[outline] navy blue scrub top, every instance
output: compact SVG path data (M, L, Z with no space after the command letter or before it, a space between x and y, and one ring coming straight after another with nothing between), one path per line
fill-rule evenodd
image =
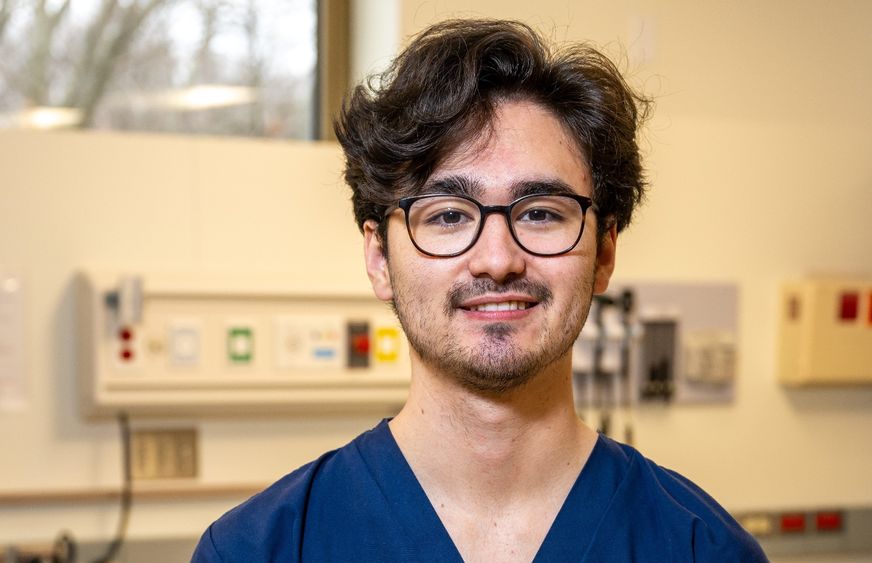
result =
M352 442L296 470L217 520L203 535L191 561L196 563L211 562L433 562L461 562L461 557L395 441L385 420ZM768 561L757 543L717 502L689 480L644 458L638 451L601 435L533 561L540 562L751 562Z

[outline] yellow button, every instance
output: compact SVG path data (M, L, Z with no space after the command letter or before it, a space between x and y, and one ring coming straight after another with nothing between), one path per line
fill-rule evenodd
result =
M374 357L377 362L388 363L396 362L399 358L401 334L399 328L389 327L380 327L375 329Z

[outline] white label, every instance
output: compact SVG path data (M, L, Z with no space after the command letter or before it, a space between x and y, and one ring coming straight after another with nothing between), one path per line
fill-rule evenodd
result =
M284 315L276 318L276 339L275 343L277 367L284 369L300 369L323 368L341 369L346 364L345 335L345 319L337 315Z
M18 410L24 408L26 403L24 361L24 288L20 277L5 273L0 269L0 410Z

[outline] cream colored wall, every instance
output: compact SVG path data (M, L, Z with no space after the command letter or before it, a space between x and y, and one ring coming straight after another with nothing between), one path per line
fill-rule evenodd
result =
M127 272L203 272L260 275L292 274L315 291L336 280L356 293L369 290L360 255L362 240L353 222L347 191L341 180L342 157L337 145L100 134L51 134L0 132L0 271L16 272L24 279L26 367L29 402L23 411L0 410L0 500L4 493L71 491L118 487L120 480L118 433L113 421L94 423L82 421L77 405L73 277L79 268ZM269 420L268 414L259 420L179 419L168 424L197 425L201 435L201 485L265 484L331 448L339 446L376 421L380 415ZM115 502L15 507L0 504L0 545L12 541L49 541L63 527L82 539L108 537L114 532L118 510ZM199 535L208 523L243 498L176 502L143 501L136 504L130 524L131 536ZM154 423L133 418L134 428Z
M647 455L694 478L732 509L872 505L872 448L867 447L872 421L872 389L786 391L774 381L776 288L784 280L815 271L872 271L870 244L872 121L872 49L865 27L872 19L872 5L862 2L713 3L671 2L600 3L546 0L535 2L477 0L472 4L479 14L524 18L560 38L590 38L599 43L626 45L635 80L659 98L645 141L654 189L635 226L620 240L618 276L626 279L733 280L741 287L740 371L736 401L729 406L646 409L638 415L638 444ZM0 267L20 272L25 281L28 409L18 412L0 411L0 492L117 486L119 482L117 431L112 423L84 423L75 409L72 276L83 265L107 269L268 273L292 271L317 288L320 280L340 277L356 288L366 284L359 252L360 244L341 183L341 157L335 146L143 136L0 133ZM356 435L378 416L179 421L196 425L202 434L202 483L264 483ZM107 537L115 530L116 505L93 504L0 509L0 542L49 539L65 527L81 538ZM239 498L180 502L137 502L129 530L132 536L194 535ZM403 34L470 5L467 1L402 3ZM298 213L301 204L315 206L327 216L322 229L313 215Z
M637 417L637 443L646 455L695 479L733 509L872 505L872 446L872 388L809 390L785 390L775 380L777 292L780 282L812 273L872 273L872 103L872 44L869 40L872 4L860 1L722 2L669 1L598 2L574 0L475 0L404 1L403 30L407 37L440 18L480 16L523 19L557 40L590 40L623 59L632 82L656 98L655 115L644 137L652 189L635 225L619 240L617 278L634 279L736 281L741 291L739 379L735 403L721 407L646 408Z

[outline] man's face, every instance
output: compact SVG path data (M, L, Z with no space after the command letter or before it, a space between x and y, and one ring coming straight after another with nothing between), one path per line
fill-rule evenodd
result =
M377 298L392 301L412 348L426 369L436 370L474 391L496 393L515 389L543 370L569 361L572 346L588 314L592 293L605 291L614 265L615 230L596 245L596 216L588 210L582 239L570 253L551 257L537 257L522 250L513 239L502 215L488 214L478 242L464 254L449 258L432 258L417 251L407 234L402 211L397 210L388 218L389 262L384 257L374 221L365 224L365 250L368 270ZM576 145L549 111L532 102L503 102L498 108L492 134L461 146L435 170L427 184L427 191L461 190L486 205L506 205L536 185L569 187L575 194L592 196L591 176Z

